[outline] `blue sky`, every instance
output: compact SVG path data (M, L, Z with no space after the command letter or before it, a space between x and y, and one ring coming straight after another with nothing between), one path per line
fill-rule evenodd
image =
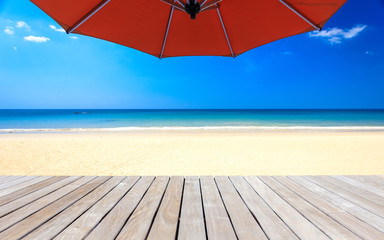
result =
M35 109L39 108L56 109L62 108L79 109L83 108L154 109L189 108L193 109L250 108L256 109L329 108L384 108L384 3L380 0L350 0L333 16L320 33L303 34L280 40L245 53L234 59L222 57L179 57L160 60L154 57L127 47L88 37L75 35L68 35L60 31L59 25L29 1L25 0L0 0L0 109ZM188 73L186 66L195 65L200 70L193 74Z

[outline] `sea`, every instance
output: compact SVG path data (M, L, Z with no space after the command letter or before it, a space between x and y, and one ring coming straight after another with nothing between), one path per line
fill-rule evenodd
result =
M127 110L77 109L52 109L50 110L0 110L0 130L5 131L17 129L38 129L42 130L47 129L119 129L152 128L236 128L320 128L380 128L384 129L384 110L296 110L237 110Z

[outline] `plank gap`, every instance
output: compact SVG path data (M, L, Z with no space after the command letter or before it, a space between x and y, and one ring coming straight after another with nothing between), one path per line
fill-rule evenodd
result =
M224 201L220 190L217 183L215 178L214 177L214 181L217 189L219 193L220 198L223 204L225 210L227 214L229 220L231 224L233 230L237 240L238 238L239 240L238 234L237 234L231 218L226 206Z
M201 183L200 177L199 179L199 185L200 191L200 195L202 206L203 217L204 225L206 240L208 240L208 234L206 221L205 212L203 198Z
M150 188L157 177L154 177L151 182L151 183L143 194L135 207L129 215L127 219L126 219L124 223L121 227L117 233L114 237L113 239L116 239L119 235L135 211L140 204L140 203L144 197L147 193Z
M265 230L264 230L262 226L255 215L250 209L246 202L243 198L242 196L234 184L231 178L229 176L228 178L229 180L236 191L240 197L247 208L249 212L250 212L254 219L257 223L263 232L265 236L269 239L271 238L267 235L267 234Z
M336 205L331 202L321 198L320 199L332 208L334 208L338 210L338 215L332 216L331 214L335 212L334 210L328 209L329 213L325 210L327 207L323 206L324 210L320 206L317 206L309 200L305 199L304 200L316 208L334 221L336 222L351 233L357 237L361 239L367 239L362 234L365 230L361 232L351 228L351 224L350 223L348 227L348 222L352 220L355 221L357 220L360 223L365 223L361 220L349 212L344 210L340 208ZM317 197L320 197L316 193L309 188L300 183L298 180L291 177L287 177L287 180L292 182L307 191L311 194ZM330 190L317 184L316 184L303 176L302 178L307 181L331 193L333 192ZM289 187L285 184L278 180L277 181L288 188ZM374 228L368 224L365 224L373 229L376 229ZM298 195L295 191L293 192L297 195ZM347 220L344 219L347 218Z
M145 239L147 239L150 232L152 228L154 222L157 215L162 202L169 185L169 183L171 179L171 177L169 177L164 191L162 194L162 196L160 200L156 210L152 219L147 233L146 234Z
M104 214L104 215L97 224L94 224L96 225L92 227L84 237L83 239L86 239L89 235L103 220L114 208L130 191L142 177L140 176L129 189L125 192L121 198L120 197L118 201L116 201L116 202L111 209Z
M351 198L348 199L346 196L342 196L345 194L341 194L318 183L307 177L303 176L305 179L318 186L342 198L347 201L349 201L358 206L378 216L382 218L384 218L384 216L377 214L371 207L371 209L366 206L362 205L363 204L358 204ZM354 196L360 197L355 194L344 189L346 191L351 195L356 195ZM343 188L328 182L327 183L336 187ZM371 202L373 201L368 200L363 197L361 197L367 201Z
M176 229L175 240L179 239L178 238L179 232L180 221L181 217L181 213L183 204L182 205L184 196L185 180L185 176L183 179L182 191L180 204L178 217L178 221Z
M117 183L117 184L106 193L99 198L99 199L89 206L86 210L81 213L75 218L66 226L60 231L51 238L52 239L53 239L59 235L60 235L60 233L64 231L78 219L86 213L90 209L96 204L100 201L106 196L113 190L123 181L128 177L124 177L121 181ZM93 190L90 193L97 189L99 187L103 184L109 180L111 180L113 177L109 179L101 184ZM84 196L84 197L89 194L89 193L85 195ZM78 199L81 200L82 198ZM63 211L66 210L65 208ZM69 205L68 207L70 207Z
M38 200L68 185L82 178L83 177L78 177L80 178L75 178L71 181L67 183L62 186L52 190L53 191L48 192L45 194L40 196L35 199L17 207L18 208L13 209L5 214L1 215L0 214L0 218L4 217L9 214L29 204L33 203ZM61 180L53 183L40 189L35 191L36 192L50 187L50 186L60 182L61 181L66 180L64 179ZM14 201L18 200L24 197L26 197L35 192L31 192L31 193L21 197L13 200ZM1 206L0 207L1 207L5 205L11 203L9 202L5 204Z
M38 212L43 209L51 205L55 202L63 198L69 194L70 194L86 184L90 182L96 178L97 177L94 177L92 178L86 182L75 188L69 192L62 196L58 198L51 201L46 205L27 215L28 216L23 216L23 218L19 220L18 220L11 225L0 231L0 233L7 230L8 229L24 220ZM23 207L29 204L34 203L34 201L23 206ZM62 189L61 188L61 187L57 189L58 190ZM12 213L14 212L16 211L12 211ZM47 193L46 197L48 195ZM79 180L81 179L76 179ZM5 214L8 215L10 214ZM2 216L3 217L6 215Z
M262 178L258 177L267 187L284 201L290 206L303 217L315 227L321 232L326 235L329 239L331 239L333 238L326 233L326 232L321 229L309 219L302 213L292 205L280 194L271 188ZM282 186L286 188L300 198L301 198L298 194L294 193L294 191L293 191L284 185L279 182ZM311 206L312 206L317 209L316 207L311 204ZM320 209L317 210L321 211ZM304 201L306 200L302 198L304 200ZM308 202L307 200L306 202Z
M29 234L33 232L33 231L37 229L41 226L45 224L45 223L49 221L53 218L61 213L80 200L92 192L100 186L110 179L112 178L110 177L104 181L102 182L93 189L81 197L74 201L74 202L67 206L63 209L55 214L51 216L43 222L37 226L32 229L21 237L19 238L21 239L25 237ZM58 200L57 198L56 202Z
M267 205L284 224L298 239L302 239L297 235L297 233L292 230L294 229L291 229L291 228L279 215L268 203L253 187L246 179L245 177L242 177L245 181L254 191L262 200L266 205L267 203Z

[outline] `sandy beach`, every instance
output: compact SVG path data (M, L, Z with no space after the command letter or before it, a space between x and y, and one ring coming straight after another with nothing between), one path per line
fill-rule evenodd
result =
M92 132L70 133L18 133L0 134L0 175L290 175L377 174L384 174L384 132L376 131L322 132L272 131L245 133L247 132L204 132L193 131L189 132Z

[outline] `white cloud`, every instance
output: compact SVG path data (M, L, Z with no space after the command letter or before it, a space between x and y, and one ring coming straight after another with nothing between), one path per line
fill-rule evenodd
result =
M29 36L23 38L27 41L29 41L39 43L47 42L51 40L50 39L46 37Z
M78 37L74 36L70 36L71 39L78 39Z
M28 28L26 29L30 30L30 28L28 24L26 22L22 21L17 21L16 23L16 27L19 28Z
M341 38L336 36L334 36L328 39L328 41L332 44L337 44L341 43Z
M17 48L17 47L13 47L13 48L16 52Z
M326 30L310 32L309 35L311 37L320 38L318 37L325 38L332 44L341 44L343 39L350 39L355 37L367 27L367 25L356 25L355 27L348 29L343 29L337 28L337 27Z
M330 38L334 36L341 35L342 35L344 31L342 29L336 28L331 28L330 30L326 30L310 32L309 35L311 37L325 37Z
M57 28L57 27L53 25L49 25L50 28L55 31L60 32L65 32L65 30L61 28Z
M356 26L350 29L346 32L344 34L344 38L348 39L352 38L356 36L368 26L366 25L359 25L357 26Z
M4 31L4 33L8 34L9 35L14 35L15 32L13 27L11 27L7 26Z

